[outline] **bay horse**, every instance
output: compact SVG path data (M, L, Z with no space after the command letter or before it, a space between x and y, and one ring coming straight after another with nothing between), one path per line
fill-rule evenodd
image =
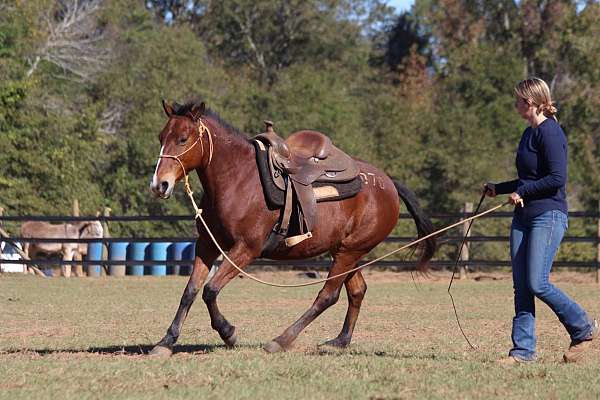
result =
M318 203L317 218L312 238L289 248L281 246L267 254L263 254L264 245L280 214L280 210L270 210L264 197L256 161L255 149L248 137L226 122L201 102L190 102L183 105L162 102L168 120L158 137L161 145L160 154L150 186L151 191L160 198L169 198L176 184L188 171L196 170L204 190L200 205L203 217L219 244L234 263L243 268L259 256L275 260L304 259L329 252L333 260L328 276L341 274L355 267L358 261L387 237L396 225L400 211L400 197L404 201L415 222L420 238L433 232L433 225L420 208L414 194L404 186L373 166L355 158L362 173L377 177L377 184L364 184L356 196L339 201ZM348 300L347 314L339 335L325 344L338 347L349 346L367 285L360 270L327 281L310 308L280 335L263 346L267 352L287 351L303 329L325 310L337 302L342 285L346 288ZM180 334L183 323L219 252L203 225L197 220L198 236L193 270L182 296L175 317L163 338L155 346L149 354L169 356ZM211 325L227 346L234 346L237 341L236 330L221 313L217 304L218 294L239 272L228 260L224 260L217 272L204 286L202 296L210 314ZM418 269L424 271L435 251L436 243L433 237L423 241Z

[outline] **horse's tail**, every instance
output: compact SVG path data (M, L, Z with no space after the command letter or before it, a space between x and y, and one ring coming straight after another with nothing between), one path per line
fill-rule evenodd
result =
M421 209L414 193L396 179L392 178L395 187L400 197L406 205L408 210L415 222L419 238L424 237L434 232L434 227L430 220L427 216ZM429 267L429 261L433 256L436 250L436 240L433 236L417 244L419 249L420 249L421 255L417 268L420 271L426 271Z

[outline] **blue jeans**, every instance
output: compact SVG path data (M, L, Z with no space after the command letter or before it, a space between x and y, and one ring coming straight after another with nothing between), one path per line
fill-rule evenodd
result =
M529 219L514 217L511 228L510 240L514 293L515 316L513 320L512 335L513 347L508 354L526 360L532 360L536 358L535 311L535 297L539 298L552 309L566 329L570 336L572 341L582 341L592 333L592 322L583 308L576 303L562 291L550 283L548 279L554 257L566 230L568 226L567 215L558 210L551 210Z

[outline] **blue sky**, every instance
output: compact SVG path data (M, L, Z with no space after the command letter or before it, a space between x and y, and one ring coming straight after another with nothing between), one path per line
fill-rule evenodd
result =
M386 3L390 6L391 6L395 7L398 12L409 10L412 5L414 2L414 0L390 0Z

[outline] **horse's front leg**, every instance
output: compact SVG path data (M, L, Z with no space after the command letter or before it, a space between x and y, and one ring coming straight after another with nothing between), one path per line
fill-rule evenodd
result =
M198 240L196 247L196 251L197 255L194 261L194 265L193 270L186 287L182 295L179 306L174 319L168 329L166 334L156 346L152 350L149 354L160 356L171 356L173 345L177 342L181 329L189 311L198 293L200 288L203 284L217 255L215 248L205 248L207 242Z
M227 346L235 346L237 339L235 328L225 318L220 311L217 304L217 297L222 288L237 275L239 271L228 261L225 259L219 268L217 272L204 287L203 293L202 297L208 309L211 320L211 327L218 332L220 336ZM227 255L239 268L243 268L257 256L243 244L237 243L230 251Z

